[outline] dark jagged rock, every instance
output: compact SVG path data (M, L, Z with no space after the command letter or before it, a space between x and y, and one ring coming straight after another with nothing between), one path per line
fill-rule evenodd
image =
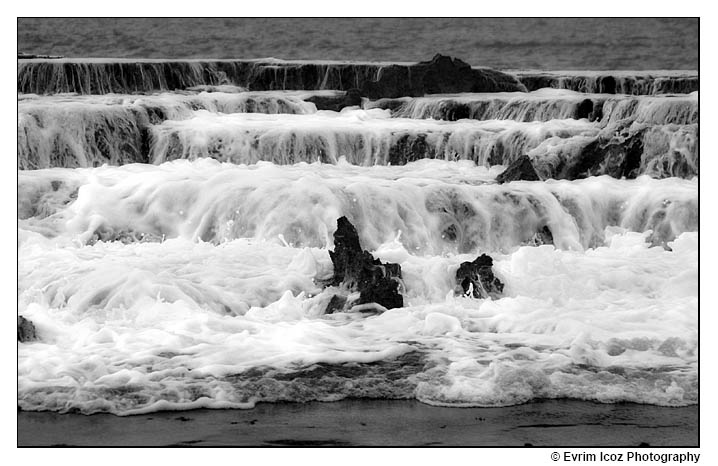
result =
M312 96L304 100L308 102L314 103L318 110L322 110L341 111L344 107L361 106L362 102L361 90L353 88L346 91L343 95L339 94L334 96Z
M344 96L340 95L334 96L322 96L320 95L316 96L312 96L303 100L315 104L317 110L325 110L338 111L342 108L341 104L344 100Z
M625 177L630 179L635 178L640 174L641 157L643 152L643 137L645 130L641 130L628 135L615 135L609 139L604 137L600 137L586 145L577 157L568 161L556 178L573 180L595 175L609 175L615 178Z
M362 265L360 260L364 252L361 248L357 231L351 223L346 217L342 216L337 221L337 229L334 234L334 251L329 251L330 257L333 263L334 273L331 284L336 286L345 281L347 277L351 280L359 275Z
M360 297L354 304L376 303L388 309L403 307L403 298L399 291L399 282L401 278L401 269L399 264L389 263L383 263L379 260L374 258L368 251L362 250L356 229L346 217L340 217L337 222L337 230L334 234L335 250L329 252L334 268L334 274L329 284L336 286L340 285L352 291L359 291ZM334 296L330 302L327 309L328 313L344 307L345 303L341 301L341 297Z
M527 155L522 155L512 162L503 172L498 175L496 179L499 184L502 184L508 182L520 180L533 181L540 181L541 179L536 172L530 159Z
M476 69L459 59L437 54L431 60L408 66L402 65L391 65L383 68L377 80L364 83L361 93L372 99L405 96L421 96L427 94L473 92L498 92L525 91L524 87L512 76L489 68Z
M629 179L635 179L640 173L641 160L644 149L643 137L645 131L640 131L629 136L625 141L621 142L613 140L603 146L602 149L605 155L603 167L605 173L617 178L625 177Z
M463 262L460 266L456 273L457 292L459 288L463 291L461 294L467 294L471 291L472 297L482 299L489 298L498 299L503 291L504 285L498 278L494 276L492 269L493 261L491 257L485 254L482 254L472 262Z
M33 323L27 319L21 316L18 316L17 323L17 340L20 342L27 342L37 340L37 335L35 327Z

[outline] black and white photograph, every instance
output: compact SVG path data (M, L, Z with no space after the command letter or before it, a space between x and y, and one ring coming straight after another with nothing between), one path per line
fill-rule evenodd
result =
M200 17L222 12L200 8L192 17L62 17L17 17L17 447L425 447L493 447L535 450L530 464L607 461L658 464L699 463L700 451L699 382L699 17Z

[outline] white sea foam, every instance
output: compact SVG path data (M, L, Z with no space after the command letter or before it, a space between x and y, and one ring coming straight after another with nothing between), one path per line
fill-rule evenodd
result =
M257 401L335 399L347 396L410 396L431 404L489 406L519 403L535 398L569 397L607 402L628 401L674 406L697 403L697 233L685 233L670 244L673 251L648 246L646 235L607 228L607 246L581 252L556 250L553 246L523 247L508 255L495 255L495 273L506 283L505 297L496 301L453 297L453 271L472 255L413 256L397 240L381 246L375 255L401 263L405 284L405 306L370 318L350 314L322 315L327 298L316 282L332 273L326 248L294 248L240 239L217 245L178 239L157 243L97 243L92 246L58 245L56 241L25 230L20 230L19 312L34 322L42 342L18 345L19 406L24 409L103 411L126 414L162 409L250 407Z
M34 323L41 341L18 345L18 404L23 409L131 414L161 409L250 408L258 401L336 400L345 397L413 398L432 404L459 406L499 406L539 398L568 397L606 402L629 401L674 406L697 403L697 180L616 180L604 176L577 181L492 183L497 171L462 163L427 160L402 167L311 164L236 166L206 159L162 164L19 172L18 312ZM324 313L332 294L320 285L333 274L329 253L337 216L348 215L358 228L363 245L381 259L402 265L404 307L380 313ZM479 251L491 252L495 273L505 284L504 297L494 301L455 296L455 273L461 262L473 260ZM551 227L556 245L522 246L523 239L543 224ZM458 226L453 241L445 239L447 217Z
M426 159L403 167L356 167L340 160L337 165L316 163L286 167L265 163L249 166L238 166L207 159L194 161L180 160L156 166L138 164L82 170L56 169L19 172L18 214L20 227L84 244L100 240L145 241L180 238L218 243L243 237L301 247L330 247L337 218L345 214L358 228L364 245L374 249L400 235L403 243L413 254L491 251L507 251L526 243L546 226L551 230L555 246L564 249L581 249L603 244L604 229L612 225L639 232L652 231L651 241L658 244L670 241L683 232L697 229L697 180L656 179L618 180L606 176L574 181L516 182L497 186L492 179L501 169L485 169L467 161L458 163Z

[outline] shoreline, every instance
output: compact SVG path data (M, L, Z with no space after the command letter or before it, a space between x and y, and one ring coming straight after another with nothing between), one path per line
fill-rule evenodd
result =
M548 400L501 408L451 408L430 406L414 400L369 400L353 399L334 402L284 403L263 403L250 410L216 410L164 411L132 416L66 414L17 411L17 446L261 446L265 447L423 446L476 446L521 447L565 446L598 447L614 446L631 447L699 447L698 405L674 408L630 403L608 404L574 400Z

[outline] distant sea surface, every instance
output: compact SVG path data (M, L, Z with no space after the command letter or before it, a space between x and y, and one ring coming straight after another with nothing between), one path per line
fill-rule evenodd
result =
M381 61L426 61L437 53L452 55L474 65L504 69L589 70L630 69L698 69L698 18L306 18L19 18L18 23L18 52L74 57L133 58L259 58L272 57L286 59Z

